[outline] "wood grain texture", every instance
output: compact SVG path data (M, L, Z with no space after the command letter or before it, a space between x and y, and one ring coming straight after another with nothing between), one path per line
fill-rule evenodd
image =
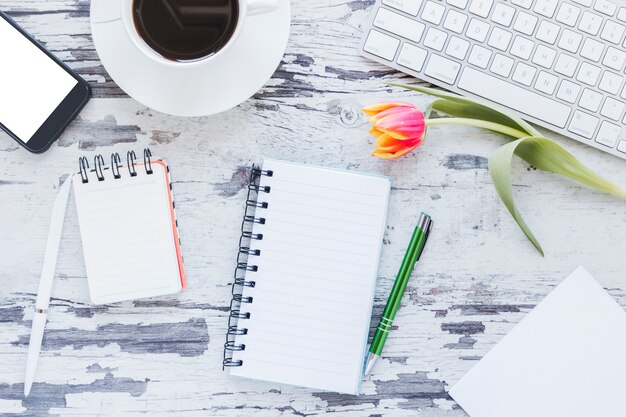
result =
M219 116L182 119L154 112L124 95L101 66L91 40L87 0L0 0L0 7L91 83L95 97L52 149L40 156L27 153L4 134L0 135L0 415L5 416L136 416L140 415L219 416L316 416L334 412L339 416L404 416L461 417L466 415L447 394L449 388L567 274L583 263L620 303L626 307L626 204L616 199L516 162L513 178L520 209L547 251L541 258L519 230L496 195L484 159L505 140L496 135L464 127L434 127L425 145L401 161L386 162L370 157L372 139L360 107L380 100L400 99L426 106L428 97L383 86L381 80L418 81L359 57L356 48L372 1L322 0L294 0L292 32L285 57L270 82L250 100ZM409 286L381 361L365 382L360 397L228 377L221 369L222 347L249 164L271 157L393 176L393 188L373 319L379 317L419 211L427 210L436 221L425 259ZM69 206L43 349L32 394L23 399L23 375L31 320L53 201L63 178L77 169L77 157L138 150L148 146L171 165L189 287L177 296L100 306L90 305L74 203ZM557 136L558 141L596 170L626 186L625 162Z

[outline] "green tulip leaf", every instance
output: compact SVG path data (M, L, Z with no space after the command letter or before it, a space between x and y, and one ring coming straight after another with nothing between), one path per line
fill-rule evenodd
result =
M389 83L390 85L416 91L442 99L438 100L433 103L433 109L440 111L454 117L458 117L492 122L526 132L530 136L542 136L539 132L528 123L520 118L506 114L498 110L481 103L478 101L455 94L431 88L418 86L412 86L403 84Z
M536 238L524 220L515 203L512 186L511 171L512 159L516 149L526 138L521 138L500 147L491 155L488 162L489 172L496 190L500 198L520 228L543 257L544 251Z
M516 222L535 247L543 256L544 252L537 239L526 223L518 210L514 199L511 178L511 168L512 158L514 154L520 157L537 168L550 172L562 175L598 190L606 192L617 196L626 199L626 192L618 186L599 175L580 162L568 152L556 143L544 137L525 137L499 147L489 158L489 171L494 185L502 201Z
M597 190L601 191L626 199L626 192L614 183L602 177L582 163L558 144L544 137L532 137L522 141L516 149L515 154L523 159L536 168L564 176L579 182Z

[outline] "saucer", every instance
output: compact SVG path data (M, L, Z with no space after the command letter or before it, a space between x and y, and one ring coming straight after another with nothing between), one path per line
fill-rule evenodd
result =
M266 13L247 17L238 38L231 47L222 51L214 58L201 65L194 65L187 67L183 64L175 68L170 65L161 65L138 48L129 35L120 15L124 0L92 0L90 21L94 45L103 65L112 78L127 94L148 107L161 112L179 116L205 116L225 111L245 101L262 88L271 77L280 63L288 41L291 20L289 0L281 0L277 9Z

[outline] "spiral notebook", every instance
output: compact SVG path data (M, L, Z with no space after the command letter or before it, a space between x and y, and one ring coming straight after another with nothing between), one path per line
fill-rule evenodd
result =
M111 154L111 164L106 163L101 155L95 156L92 168L85 157L80 158L80 175L74 176L73 185L91 301L97 304L102 304L163 295L179 292L185 285L185 276L179 238L168 165L162 159L152 160L150 151L145 149L143 161L138 161L134 152L128 152L125 164L117 153Z
M363 370L379 260L385 227L390 187L390 178L300 165L266 158L262 168L253 167L242 228L241 242L233 286L233 296L223 362L232 375L344 393L358 394Z

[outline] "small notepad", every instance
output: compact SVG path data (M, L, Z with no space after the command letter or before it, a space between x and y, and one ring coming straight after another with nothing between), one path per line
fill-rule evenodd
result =
M626 312L584 268L580 267L567 278L526 316L523 320L451 389L450 394L471 417L623 417L626 413L625 381L626 377Z
M243 227L242 245L235 280L233 300L224 365L232 367L232 375L353 394L358 393L362 376L379 260L385 227L391 181L386 177L313 167L266 159L262 168L253 170Z
M96 304L101 304L176 293L185 286L185 278L168 167L163 160L155 160L142 163L131 161L123 165L117 162L119 158L114 159L111 166L105 166L101 157L96 155L94 170L88 170L86 160L81 159L81 175L74 176L73 184L91 300Z

